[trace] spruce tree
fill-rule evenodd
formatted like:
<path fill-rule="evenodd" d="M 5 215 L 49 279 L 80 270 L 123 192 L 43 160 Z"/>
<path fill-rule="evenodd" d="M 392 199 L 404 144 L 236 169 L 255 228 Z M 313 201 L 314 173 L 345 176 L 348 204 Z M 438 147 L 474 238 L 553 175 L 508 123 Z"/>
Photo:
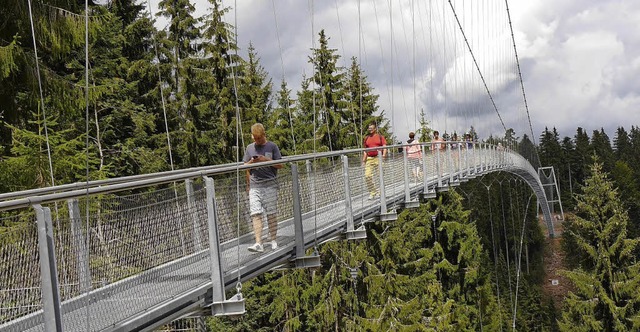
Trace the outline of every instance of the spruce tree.
<path fill-rule="evenodd" d="M 367 134 L 365 130 L 369 123 L 374 122 L 379 124 L 383 123 L 383 114 L 377 115 L 378 111 L 377 102 L 380 96 L 375 94 L 371 85 L 359 64 L 357 58 L 353 57 L 349 68 L 345 77 L 345 86 L 348 93 L 348 111 L 343 113 L 345 118 L 343 119 L 344 125 L 340 136 L 344 147 L 361 147 L 365 135 Z"/>
<path fill-rule="evenodd" d="M 628 211 L 629 217 L 629 231 L 630 237 L 634 238 L 640 236 L 640 187 L 637 178 L 634 177 L 632 169 L 625 161 L 617 160 L 611 173 L 612 179 L 615 183 L 620 193 L 620 199 L 624 207 Z"/>
<path fill-rule="evenodd" d="M 575 147 L 574 154 L 571 160 L 574 161 L 572 169 L 575 181 L 579 184 L 583 184 L 587 176 L 588 170 L 588 166 L 591 160 L 590 149 L 590 141 L 589 137 L 584 129 L 578 126 L 574 139 Z"/>
<path fill-rule="evenodd" d="M 540 162 L 538 159 L 535 145 L 531 141 L 529 137 L 525 133 L 518 145 L 518 153 L 530 162 L 534 167 L 540 167 Z"/>
<path fill-rule="evenodd" d="M 295 102 L 291 97 L 291 91 L 288 87 L 286 81 L 282 80 L 280 88 L 276 93 L 276 106 L 268 112 L 266 118 L 267 134 L 270 140 L 276 143 L 280 149 L 283 155 L 292 155 L 297 153 L 297 146 L 298 139 L 295 135 L 294 126 Z"/>
<path fill-rule="evenodd" d="M 197 55 L 201 48 L 200 41 L 201 35 L 198 25 L 198 20 L 192 16 L 196 9 L 189 0 L 163 0 L 158 3 L 160 10 L 156 15 L 168 19 L 169 23 L 165 38 L 158 38 L 165 44 L 166 53 L 162 55 L 168 59 L 170 75 L 165 78 L 170 86 L 171 97 L 167 101 L 168 120 L 177 123 L 171 134 L 176 152 L 174 155 L 176 163 L 181 167 L 200 166 L 206 157 L 199 144 L 201 131 L 198 130 L 198 123 L 200 116 L 198 108 L 199 100 L 198 86 L 200 79 Z"/>
<path fill-rule="evenodd" d="M 266 123 L 271 112 L 272 105 L 271 100 L 272 86 L 272 82 L 264 68 L 260 64 L 260 60 L 255 49 L 250 42 L 248 49 L 248 56 L 247 61 L 243 63 L 241 70 L 242 75 L 239 81 L 238 91 L 239 105 L 243 122 L 242 131 L 246 143 L 251 142 L 250 131 L 251 125 L 257 122 Z"/>
<path fill-rule="evenodd" d="M 353 125 L 344 121 L 351 111 L 347 109 L 345 100 L 346 94 L 344 87 L 344 69 L 338 66 L 337 62 L 340 57 L 337 53 L 337 49 L 333 49 L 329 48 L 329 38 L 322 29 L 318 34 L 319 42 L 319 47 L 312 50 L 312 54 L 309 58 L 309 63 L 313 64 L 315 72 L 310 79 L 315 83 L 316 109 L 315 107 L 317 125 L 315 135 L 318 135 L 320 144 L 332 150 L 342 150 L 346 145 L 338 139 L 343 127 Z"/>
<path fill-rule="evenodd" d="M 567 168 L 556 170 L 556 176 L 558 177 L 560 184 L 560 191 L 563 207 L 567 210 L 574 206 L 573 197 L 572 197 L 574 189 L 578 185 L 576 181 L 573 169 L 577 166 L 577 161 L 575 157 L 575 147 L 573 142 L 570 137 L 565 136 L 561 143 L 563 154 L 566 158 L 564 164 Z"/>
<path fill-rule="evenodd" d="M 616 159 L 620 161 L 624 161 L 628 163 L 632 160 L 632 147 L 629 135 L 623 126 L 617 128 L 616 133 L 614 140 L 614 147 L 615 155 Z"/>
<path fill-rule="evenodd" d="M 203 32 L 202 58 L 200 62 L 203 70 L 201 74 L 203 78 L 198 129 L 202 134 L 199 144 L 207 157 L 207 163 L 211 164 L 234 161 L 242 157 L 243 146 L 236 147 L 236 141 L 241 145 L 249 144 L 245 138 L 251 137 L 245 130 L 245 125 L 251 126 L 250 120 L 245 120 L 240 104 L 241 77 L 243 76 L 242 59 L 237 55 L 238 49 L 236 38 L 232 25 L 224 22 L 223 17 L 231 8 L 224 6 L 221 0 L 209 0 L 211 7 L 210 12 L 204 17 Z M 240 111 L 240 120 L 236 117 Z M 241 137 L 237 136 L 239 130 Z"/>
<path fill-rule="evenodd" d="M 636 178 L 640 178 L 640 127 L 636 126 L 632 126 L 629 134 L 629 138 L 631 142 L 631 160 L 628 164 L 633 168 Z"/>
<path fill-rule="evenodd" d="M 609 137 L 605 132 L 603 128 L 599 130 L 594 130 L 591 138 L 591 142 L 590 146 L 592 150 L 592 154 L 598 155 L 600 161 L 602 162 L 604 171 L 609 172 L 613 169 L 614 159 L 614 154 Z"/>
<path fill-rule="evenodd" d="M 603 172 L 601 163 L 597 161 L 590 167 L 591 175 L 586 180 L 581 194 L 577 195 L 577 214 L 575 219 L 569 219 L 565 235 L 570 242 L 574 244 L 580 259 L 580 268 L 564 273 L 572 282 L 576 290 L 568 295 L 559 326 L 562 331 L 628 331 L 640 329 L 640 300 L 637 295 L 637 290 L 640 283 L 640 265 L 637 260 L 636 256 L 640 239 L 630 239 L 627 234 L 628 216 L 620 200 L 618 192 L 607 178 L 607 174 Z"/>

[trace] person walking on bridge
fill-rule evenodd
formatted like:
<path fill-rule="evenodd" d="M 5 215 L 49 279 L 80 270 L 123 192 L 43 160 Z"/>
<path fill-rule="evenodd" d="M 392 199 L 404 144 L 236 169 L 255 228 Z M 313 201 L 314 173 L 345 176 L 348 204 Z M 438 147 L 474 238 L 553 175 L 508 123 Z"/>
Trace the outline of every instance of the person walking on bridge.
<path fill-rule="evenodd" d="M 370 150 L 364 152 L 362 161 L 365 166 L 365 183 L 370 194 L 368 199 L 372 200 L 379 197 L 379 190 L 377 189 L 373 178 L 374 174 L 378 174 L 378 165 L 379 167 L 378 156 L 379 150 Z M 368 125 L 368 135 L 365 137 L 363 146 L 366 148 L 383 147 L 387 144 L 384 136 L 377 132 L 377 126 L 374 122 Z M 382 149 L 381 153 L 383 157 L 386 157 L 387 149 Z"/>
<path fill-rule="evenodd" d="M 407 157 L 409 162 L 409 166 L 411 170 L 413 176 L 418 182 L 422 174 L 422 170 L 421 172 L 422 164 L 422 147 L 419 141 L 415 138 L 415 134 L 413 131 L 409 133 L 409 138 L 407 141 L 405 148 L 407 151 Z"/>
<path fill-rule="evenodd" d="M 253 252 L 263 252 L 264 248 L 262 242 L 263 216 L 266 214 L 268 222 L 268 227 L 270 235 L 270 243 L 272 250 L 277 248 L 276 236 L 277 234 L 277 199 L 278 193 L 277 170 L 283 167 L 282 163 L 274 165 L 249 169 L 246 173 L 246 180 L 249 196 L 250 213 L 252 220 L 256 243 L 247 249 Z M 279 148 L 274 142 L 267 141 L 264 127 L 261 123 L 257 123 L 251 126 L 251 135 L 254 142 L 247 146 L 243 159 L 244 164 L 252 164 L 274 160 L 278 160 L 282 158 Z"/>

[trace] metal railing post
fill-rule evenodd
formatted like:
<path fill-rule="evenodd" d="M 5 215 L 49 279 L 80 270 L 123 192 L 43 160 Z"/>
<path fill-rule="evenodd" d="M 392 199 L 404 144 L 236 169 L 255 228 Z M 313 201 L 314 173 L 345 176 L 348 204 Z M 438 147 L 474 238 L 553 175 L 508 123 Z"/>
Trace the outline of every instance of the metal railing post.
<path fill-rule="evenodd" d="M 58 281 L 53 233 L 53 228 L 50 209 L 42 207 L 40 204 L 34 204 L 33 207 L 36 213 L 38 232 L 38 242 L 40 263 L 44 325 L 46 331 L 62 331 L 62 322 L 60 306 L 59 285 Z"/>
<path fill-rule="evenodd" d="M 295 257 L 294 259 L 296 268 L 307 268 L 320 266 L 320 256 L 316 254 L 309 256 L 305 256 L 305 244 L 302 214 L 300 195 L 299 175 L 297 163 L 291 163 L 292 181 L 293 216 L 295 243 Z"/>
<path fill-rule="evenodd" d="M 453 156 L 454 152 L 454 150 L 452 146 L 453 143 L 449 143 L 447 144 L 448 162 L 449 179 L 448 183 L 449 187 L 458 185 L 457 184 L 454 179 L 454 177 L 456 169 Z"/>
<path fill-rule="evenodd" d="M 71 199 L 67 201 L 71 223 L 71 229 L 73 240 L 72 239 L 73 250 L 76 254 L 76 258 L 78 262 L 77 269 L 78 277 L 81 291 L 91 290 L 91 277 L 89 265 L 89 257 L 88 248 L 86 248 L 85 236 L 82 230 L 82 220 L 80 214 L 79 203 L 77 199 Z"/>
<path fill-rule="evenodd" d="M 226 299 L 224 278 L 222 262 L 220 252 L 220 246 L 217 221 L 218 220 L 216 200 L 215 199 L 215 187 L 213 178 L 203 177 L 205 182 L 206 190 L 207 219 L 209 239 L 209 248 L 211 269 L 212 291 L 212 315 L 216 316 L 233 315 L 241 314 L 245 313 L 245 302 L 238 288 L 238 293 L 228 300 Z"/>
<path fill-rule="evenodd" d="M 386 197 L 386 190 L 384 181 L 383 166 L 383 155 L 382 151 L 379 151 L 378 156 L 378 160 L 379 166 L 378 164 L 380 183 L 379 182 L 380 200 L 380 220 L 385 221 L 397 220 L 397 214 L 394 212 L 388 212 L 387 208 Z"/>
<path fill-rule="evenodd" d="M 414 165 L 410 165 L 408 161 L 408 148 L 403 148 L 403 154 L 404 176 L 404 190 L 405 194 L 404 205 L 405 208 L 414 208 L 419 206 L 419 202 L 415 201 L 411 201 L 410 185 L 409 176 L 409 168 L 411 168 L 411 172 L 414 172 Z"/>
<path fill-rule="evenodd" d="M 437 187 L 440 188 L 443 186 L 442 179 L 441 159 L 440 154 L 441 154 L 441 150 L 440 148 L 442 143 L 438 143 L 437 142 L 438 146 L 434 151 L 436 155 L 436 167 L 435 167 L 437 175 Z"/>
<path fill-rule="evenodd" d="M 378 157 L 379 183 L 380 205 L 380 214 L 383 215 L 387 213 L 386 197 L 386 193 L 384 181 L 383 166 L 383 160 L 382 151 L 380 151 L 377 156 Z"/>
<path fill-rule="evenodd" d="M 192 223 L 193 232 L 194 246 L 196 251 L 200 251 L 202 248 L 202 242 L 199 230 L 198 223 L 198 218 L 195 211 L 194 193 L 193 186 L 193 179 L 186 179 L 185 184 L 187 199 L 187 206 L 189 211 L 188 214 L 190 216 Z"/>
<path fill-rule="evenodd" d="M 423 183 L 423 198 L 426 199 L 431 198 L 435 198 L 436 196 L 435 190 L 431 191 L 429 191 L 428 184 L 428 176 L 427 155 L 427 151 L 425 151 L 426 146 L 422 144 L 421 149 L 422 147 L 422 155 Z"/>
<path fill-rule="evenodd" d="M 350 188 L 350 184 L 348 158 L 346 155 L 342 155 L 343 171 L 344 186 L 345 196 L 345 214 L 347 226 L 346 234 L 348 240 L 357 239 L 361 239 L 366 238 L 366 231 L 364 227 L 364 222 L 358 229 L 354 229 L 354 222 Z"/>

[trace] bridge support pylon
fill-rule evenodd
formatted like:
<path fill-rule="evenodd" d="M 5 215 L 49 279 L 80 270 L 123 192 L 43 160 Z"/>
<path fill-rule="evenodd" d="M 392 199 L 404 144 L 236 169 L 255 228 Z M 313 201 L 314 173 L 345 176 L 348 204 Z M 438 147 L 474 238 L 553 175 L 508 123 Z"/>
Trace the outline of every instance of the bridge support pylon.
<path fill-rule="evenodd" d="M 555 213 L 554 204 L 557 203 L 560 209 L 560 220 L 564 220 L 564 214 L 557 180 L 553 166 L 549 166 L 547 167 L 542 167 L 538 168 L 538 175 L 544 191 L 552 215 L 556 214 Z"/>

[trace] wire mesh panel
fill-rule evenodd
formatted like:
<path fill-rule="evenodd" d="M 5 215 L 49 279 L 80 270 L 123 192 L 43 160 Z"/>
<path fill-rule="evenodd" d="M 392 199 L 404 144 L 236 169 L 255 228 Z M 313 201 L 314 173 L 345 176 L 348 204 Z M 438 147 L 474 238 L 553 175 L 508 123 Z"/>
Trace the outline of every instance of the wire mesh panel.
<path fill-rule="evenodd" d="M 0 218 L 0 224 L 7 226 L 0 236 L 0 329 L 4 323 L 20 318 L 42 308 L 41 295 L 41 286 L 37 227 L 34 215 L 26 212 L 23 214 Z"/>
<path fill-rule="evenodd" d="M 252 245 L 252 230 L 250 213 L 249 208 L 249 188 L 246 182 L 245 171 L 243 171 L 219 175 L 214 177 L 215 189 L 215 201 L 217 209 L 217 217 L 218 235 L 221 246 L 221 255 L 223 271 L 235 270 L 240 266 L 240 262 L 246 261 L 249 256 L 247 248 L 250 242 Z M 244 245 L 244 249 L 237 245 L 240 240 Z"/>
<path fill-rule="evenodd" d="M 182 183 L 165 188 L 149 189 L 139 193 L 123 195 L 99 195 L 80 198 L 76 212 L 72 205 L 59 202 L 50 205 L 56 208 L 53 217 L 55 249 L 57 261 L 64 330 L 69 331 L 91 331 L 103 329 L 136 313 L 147 309 L 209 280 L 208 268 L 202 257 L 208 255 L 206 249 L 206 208 L 197 202 L 203 201 L 203 189 L 197 190 L 189 198 Z"/>
<path fill-rule="evenodd" d="M 210 330 L 207 326 L 205 317 L 191 317 L 189 318 L 184 318 L 173 321 L 165 325 L 160 328 L 155 330 L 155 332 L 206 332 Z"/>

